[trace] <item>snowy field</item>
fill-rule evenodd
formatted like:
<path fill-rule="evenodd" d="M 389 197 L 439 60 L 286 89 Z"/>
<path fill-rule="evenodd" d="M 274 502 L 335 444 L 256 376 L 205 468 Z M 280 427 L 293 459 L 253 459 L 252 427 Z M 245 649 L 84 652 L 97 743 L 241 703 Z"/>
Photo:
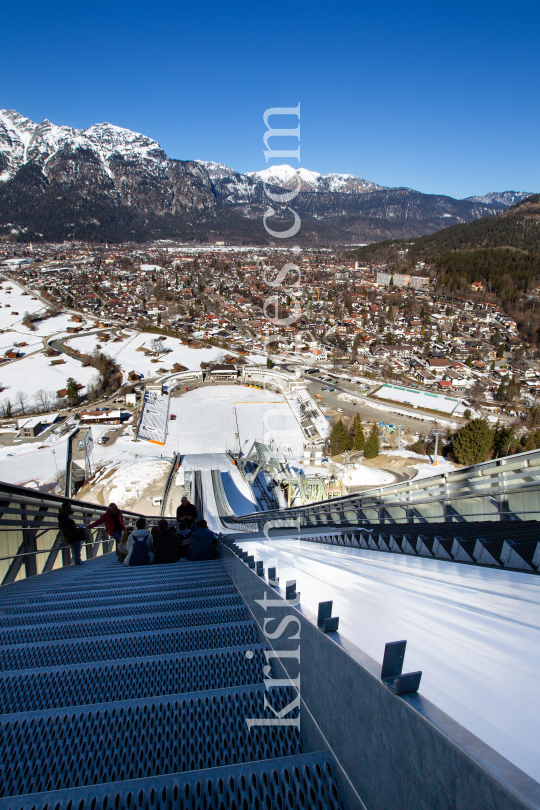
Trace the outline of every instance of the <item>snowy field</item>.
<path fill-rule="evenodd" d="M 139 374 L 143 374 L 145 378 L 156 376 L 160 368 L 171 369 L 174 363 L 179 363 L 191 370 L 199 370 L 201 362 L 212 362 L 228 353 L 218 348 L 193 349 L 183 345 L 179 339 L 169 337 L 161 343 L 164 348 L 173 350 L 166 354 L 160 354 L 158 364 L 150 361 L 157 358 L 147 356 L 138 349 L 143 347 L 152 351 L 152 343 L 160 335 L 149 333 L 130 334 L 123 342 L 106 341 L 100 341 L 97 334 L 87 335 L 74 338 L 65 342 L 70 346 L 84 353 L 92 354 L 98 343 L 102 347 L 102 351 L 115 359 L 126 374 L 133 370 Z M 125 335 L 128 330 L 122 330 Z M 111 332 L 104 328 L 104 332 Z"/>
<path fill-rule="evenodd" d="M 129 509 L 134 508 L 156 481 L 162 481 L 168 474 L 170 467 L 170 461 L 156 457 L 146 457 L 142 459 L 135 459 L 131 456 L 118 459 L 110 465 L 102 469 L 93 480 L 90 488 L 80 493 L 81 500 L 100 501 L 104 506 L 114 502 L 122 509 Z"/>
<path fill-rule="evenodd" d="M 236 427 L 237 422 L 242 450 L 247 454 L 254 440 L 269 442 L 272 438 L 287 457 L 303 457 L 303 438 L 299 425 L 282 395 L 263 390 L 232 385 L 199 388 L 172 400 L 170 410 L 177 417 L 176 421 L 170 422 L 166 448 L 182 453 L 224 453 L 228 449 L 237 450 Z"/>
<path fill-rule="evenodd" d="M 0 368 L 0 381 L 4 390 L 0 394 L 0 403 L 9 399 L 13 405 L 17 405 L 17 395 L 21 390 L 27 396 L 29 404 L 33 404 L 35 396 L 40 389 L 49 393 L 51 402 L 56 400 L 58 390 L 65 388 L 67 379 L 72 376 L 75 381 L 85 386 L 97 376 L 96 370 L 91 367 L 83 368 L 80 362 L 62 354 L 65 364 L 50 366 L 51 358 L 47 358 L 43 353 L 36 353 L 19 360 L 12 361 Z"/>
<path fill-rule="evenodd" d="M 24 332 L 31 337 L 37 337 L 44 338 L 64 333 L 69 326 L 82 326 L 82 323 L 74 323 L 71 319 L 73 314 L 69 313 L 62 313 L 57 316 L 34 322 L 34 331 L 29 330 L 27 327 L 21 325 L 20 329 L 21 333 Z"/>
<path fill-rule="evenodd" d="M 378 662 L 382 662 L 385 642 L 401 639 L 408 641 L 404 672 L 422 670 L 421 694 L 536 780 L 540 782 L 540 706 L 536 693 L 540 659 L 540 580 L 532 575 L 515 572 L 484 569 L 435 560 L 425 560 L 380 552 L 328 547 L 296 540 L 241 541 L 241 546 L 267 564 L 277 565 L 280 582 L 295 579 L 301 595 L 301 604 L 316 615 L 319 601 L 333 599 L 333 615 L 340 618 L 339 632 Z"/>
<path fill-rule="evenodd" d="M 23 295 L 23 289 L 11 281 L 7 281 L 0 284 L 0 329 L 5 329 L 19 327 L 26 312 L 33 314 L 46 309 L 40 300 L 32 300 L 32 295 Z"/>

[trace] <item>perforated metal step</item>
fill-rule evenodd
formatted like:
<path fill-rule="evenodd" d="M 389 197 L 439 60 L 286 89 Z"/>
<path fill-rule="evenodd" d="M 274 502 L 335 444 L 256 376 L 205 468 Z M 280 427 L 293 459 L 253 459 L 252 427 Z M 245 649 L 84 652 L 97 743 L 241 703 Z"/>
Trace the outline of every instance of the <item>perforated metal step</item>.
<path fill-rule="evenodd" d="M 329 752 L 314 753 L 199 771 L 192 773 L 172 774 L 117 783 L 75 788 L 59 791 L 0 799 L 0 810 L 113 810 L 215 810 L 330 810 L 341 810 L 342 806 L 333 762 Z"/>
<path fill-rule="evenodd" d="M 202 568 L 195 568 L 193 564 L 176 564 L 165 566 L 146 566 L 131 568 L 109 561 L 109 567 L 117 566 L 112 574 L 105 576 L 93 576 L 91 572 L 80 575 L 80 570 L 93 569 L 99 558 L 81 567 L 69 567 L 60 571 L 63 576 L 39 584 L 34 577 L 23 581 L 19 587 L 0 589 L 0 605 L 8 605 L 12 602 L 22 602 L 36 598 L 47 602 L 52 596 L 80 597 L 85 594 L 91 594 L 99 590 L 103 593 L 117 593 L 119 587 L 128 595 L 135 587 L 145 587 L 151 590 L 171 590 L 202 585 L 231 584 L 231 579 L 220 562 L 201 563 Z M 117 559 L 113 554 L 107 556 Z M 44 574 L 44 580 L 50 575 Z"/>
<path fill-rule="evenodd" d="M 233 584 L 228 584 L 211 587 L 202 587 L 196 586 L 184 587 L 180 590 L 175 590 L 173 594 L 169 591 L 152 592 L 150 588 L 138 589 L 135 593 L 132 589 L 128 595 L 117 597 L 115 588 L 113 595 L 107 596 L 99 595 L 101 591 L 95 595 L 79 596 L 75 595 L 60 599 L 44 601 L 40 600 L 36 605 L 36 599 L 29 602 L 19 602 L 0 608 L 0 616 L 21 616 L 38 613 L 43 615 L 64 610 L 76 610 L 104 606 L 124 606 L 137 605 L 142 601 L 156 604 L 160 603 L 164 611 L 171 602 L 178 603 L 191 599 L 196 596 L 200 598 L 236 594 L 237 590 Z"/>
<path fill-rule="evenodd" d="M 263 668 L 267 662 L 263 652 L 267 645 L 252 644 L 249 649 L 253 654 L 252 658 L 246 657 L 246 648 L 205 651 L 115 662 L 62 667 L 0 675 L 0 714 L 7 714 L 73 706 L 101 704 L 116 700 L 122 690 L 128 691 L 131 698 L 138 698 L 219 689 L 235 686 L 262 683 L 265 676 Z"/>
<path fill-rule="evenodd" d="M 298 728 L 271 724 L 297 695 L 292 689 L 267 688 L 268 666 L 255 622 L 221 562 L 128 568 L 119 564 L 112 553 L 81 568 L 69 568 L 0 589 L 0 795 L 0 810 L 205 810 L 271 810 L 342 809 L 329 752 L 304 755 Z M 269 725 L 247 729 L 247 718 L 268 719 Z M 286 710 L 286 719 L 293 722 L 298 709 Z"/>
<path fill-rule="evenodd" d="M 275 718 L 275 714 L 265 705 L 267 694 L 264 684 L 172 697 L 142 699 L 92 708 L 72 708 L 8 716 L 0 720 L 0 797 L 54 790 L 178 772 L 191 771 L 302 753 L 299 734 L 294 726 L 274 726 L 247 728 L 246 718 Z M 293 698 L 293 690 L 277 688 L 271 690 L 270 703 L 277 712 L 287 706 Z"/>
<path fill-rule="evenodd" d="M 135 587 L 126 580 L 122 580 L 113 586 L 95 587 L 86 583 L 84 588 L 79 587 L 65 588 L 54 590 L 30 592 L 22 592 L 15 598 L 11 596 L 5 597 L 0 589 L 0 607 L 6 607 L 15 604 L 28 604 L 32 602 L 44 602 L 93 598 L 97 593 L 101 596 L 109 594 L 116 596 L 128 596 L 135 591 L 143 593 L 170 592 L 181 592 L 199 587 L 203 584 L 207 587 L 214 587 L 220 585 L 232 585 L 231 579 L 227 575 L 218 573 L 207 577 L 187 580 L 180 582 L 176 580 L 156 585 L 149 576 L 147 581 Z"/>
<path fill-rule="evenodd" d="M 23 593 L 16 597 L 4 597 L 0 602 L 1 607 L 12 607 L 21 604 L 31 605 L 35 604 L 73 601 L 85 598 L 92 599 L 96 593 L 100 594 L 109 593 L 115 597 L 132 596 L 135 591 L 141 595 L 158 593 L 180 594 L 185 591 L 198 589 L 203 583 L 205 587 L 214 587 L 232 584 L 230 577 L 222 574 L 218 574 L 211 576 L 188 580 L 184 582 L 160 583 L 158 587 L 149 577 L 145 584 L 135 587 L 122 581 L 114 587 L 100 588 L 95 588 L 86 584 L 84 588 L 74 587 L 57 591 L 38 591 L 34 593 Z M 4 596 L 0 588 L 0 597 Z"/>
<path fill-rule="evenodd" d="M 95 627 L 98 621 L 108 619 L 121 618 L 126 622 L 135 617 L 166 612 L 170 614 L 174 613 L 199 611 L 212 608 L 238 607 L 244 604 L 242 598 L 237 593 L 212 597 L 207 596 L 182 600 L 170 599 L 166 605 L 161 602 L 148 602 L 139 600 L 139 603 L 124 605 L 80 608 L 53 612 L 26 613 L 21 616 L 14 615 L 7 617 L 0 615 L 0 629 L 5 628 L 37 626 L 47 624 L 59 624 L 69 622 L 83 623 L 92 621 Z"/>
<path fill-rule="evenodd" d="M 118 619 L 95 621 L 77 621 L 65 623 L 33 626 L 20 626 L 16 628 L 0 630 L 0 645 L 25 644 L 41 643 L 41 642 L 122 634 L 130 630 L 135 630 L 141 634 L 157 630 L 220 624 L 243 621 L 249 619 L 249 612 L 245 606 L 233 607 L 213 608 L 194 611 L 130 617 L 128 616 Z"/>
<path fill-rule="evenodd" d="M 244 646 L 249 649 L 250 645 L 259 643 L 255 622 L 247 621 L 226 625 L 176 630 L 126 634 L 89 640 L 77 640 L 42 643 L 29 646 L 23 644 L 0 648 L 0 671 L 20 670 L 82 663 L 136 658 L 199 650 Z"/>

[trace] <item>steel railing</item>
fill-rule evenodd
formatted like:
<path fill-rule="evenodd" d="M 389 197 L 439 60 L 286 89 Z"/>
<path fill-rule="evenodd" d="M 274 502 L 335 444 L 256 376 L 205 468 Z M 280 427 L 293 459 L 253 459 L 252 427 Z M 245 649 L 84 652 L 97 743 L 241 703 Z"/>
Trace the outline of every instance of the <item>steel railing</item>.
<path fill-rule="evenodd" d="M 42 493 L 31 489 L 0 482 L 0 584 L 6 584 L 71 564 L 71 554 L 69 546 L 64 542 L 58 522 L 58 514 L 63 501 L 69 500 L 72 506 L 73 518 L 77 524 L 86 527 L 87 541 L 82 545 L 87 559 L 113 551 L 113 542 L 108 537 L 103 527 L 89 529 L 88 525 L 103 516 L 106 507 L 71 498 Z M 133 523 L 142 515 L 128 510 L 122 510 L 126 523 Z M 159 518 L 147 517 L 150 526 Z"/>
<path fill-rule="evenodd" d="M 540 520 L 540 449 L 419 479 L 372 489 L 364 492 L 302 506 L 268 511 L 230 518 L 231 524 L 256 523 L 261 527 L 270 521 L 295 519 L 304 527 L 324 526 L 332 522 L 337 525 L 352 525 L 360 523 L 417 523 L 492 520 Z"/>

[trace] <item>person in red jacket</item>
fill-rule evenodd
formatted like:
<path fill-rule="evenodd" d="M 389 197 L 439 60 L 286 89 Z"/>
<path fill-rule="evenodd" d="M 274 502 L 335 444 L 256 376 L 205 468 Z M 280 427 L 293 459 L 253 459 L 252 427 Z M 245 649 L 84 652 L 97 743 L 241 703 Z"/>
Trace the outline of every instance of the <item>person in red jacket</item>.
<path fill-rule="evenodd" d="M 93 523 L 89 524 L 89 528 L 93 528 L 103 523 L 109 537 L 114 537 L 117 548 L 122 536 L 122 533 L 125 527 L 124 519 L 122 513 L 115 503 L 111 503 L 102 517 Z"/>

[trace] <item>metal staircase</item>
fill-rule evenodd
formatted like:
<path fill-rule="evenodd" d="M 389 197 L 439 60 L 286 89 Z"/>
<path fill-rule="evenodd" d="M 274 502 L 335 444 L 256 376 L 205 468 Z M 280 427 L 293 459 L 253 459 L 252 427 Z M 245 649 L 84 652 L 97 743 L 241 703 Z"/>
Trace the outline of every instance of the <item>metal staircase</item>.
<path fill-rule="evenodd" d="M 269 725 L 248 729 L 246 718 L 275 718 L 267 703 L 265 682 L 270 670 L 255 622 L 222 561 L 130 568 L 120 565 L 111 553 L 77 567 L 72 566 L 10 584 L 0 589 L 0 810 L 116 810 L 151 809 L 228 810 L 234 808 L 341 808 L 332 756 L 328 752 L 304 753 L 301 735 L 294 725 Z M 293 700 L 291 686 L 272 688 L 272 707 L 277 713 Z"/>

